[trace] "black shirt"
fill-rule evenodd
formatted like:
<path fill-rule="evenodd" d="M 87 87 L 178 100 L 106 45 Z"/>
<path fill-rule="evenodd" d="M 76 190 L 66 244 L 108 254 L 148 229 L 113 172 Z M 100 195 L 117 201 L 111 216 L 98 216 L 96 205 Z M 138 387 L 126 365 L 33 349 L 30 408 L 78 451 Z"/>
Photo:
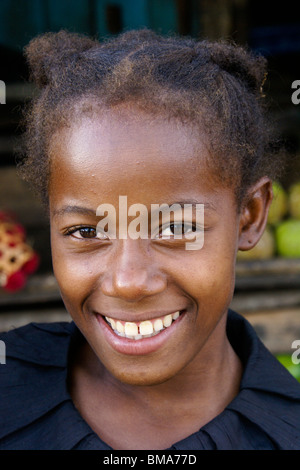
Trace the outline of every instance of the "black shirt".
<path fill-rule="evenodd" d="M 0 335 L 6 346 L 6 364 L 0 364 L 0 449 L 23 450 L 53 450 L 68 449 L 113 450 L 98 437 L 80 415 L 73 403 L 67 387 L 68 357 L 70 348 L 81 334 L 74 323 L 60 322 L 46 324 L 32 323 Z M 300 385 L 266 348 L 259 339 L 251 325 L 240 315 L 229 310 L 227 325 L 227 333 L 230 342 L 243 363 L 244 370 L 239 393 L 220 414 L 196 432 L 171 446 L 172 450 L 219 449 L 224 450 L 278 449 L 300 450 Z"/>

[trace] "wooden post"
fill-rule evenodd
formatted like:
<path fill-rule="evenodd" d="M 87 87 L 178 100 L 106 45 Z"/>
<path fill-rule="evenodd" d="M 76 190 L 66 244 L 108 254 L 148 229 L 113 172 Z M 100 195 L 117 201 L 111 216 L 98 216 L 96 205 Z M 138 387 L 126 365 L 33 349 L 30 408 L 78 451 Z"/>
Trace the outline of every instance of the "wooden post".
<path fill-rule="evenodd" d="M 248 4 L 248 0 L 217 0 L 213 1 L 207 0 L 201 0 L 199 9 L 200 11 L 201 38 L 206 38 L 211 40 L 226 39 L 232 39 L 236 42 L 240 43 L 244 43 L 247 41 L 248 33 L 247 8 Z"/>

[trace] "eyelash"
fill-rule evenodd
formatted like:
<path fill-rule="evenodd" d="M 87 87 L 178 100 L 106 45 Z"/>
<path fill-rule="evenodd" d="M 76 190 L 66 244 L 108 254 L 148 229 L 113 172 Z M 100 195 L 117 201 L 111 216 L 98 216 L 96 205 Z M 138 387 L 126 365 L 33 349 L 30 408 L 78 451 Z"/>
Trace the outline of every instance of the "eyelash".
<path fill-rule="evenodd" d="M 109 237 L 106 236 L 102 238 L 97 238 L 96 236 L 92 237 L 82 237 L 84 236 L 78 237 L 74 236 L 74 234 L 78 231 L 86 229 L 90 230 L 94 230 L 96 233 L 96 227 L 88 226 L 75 226 L 77 227 L 72 227 L 66 230 L 66 231 L 63 236 L 72 236 L 77 239 L 82 240 L 104 240 L 109 240 Z M 173 227 L 172 231 L 173 231 L 172 235 L 174 235 L 174 226 L 179 225 L 183 226 L 184 228 L 184 223 L 171 223 L 159 230 L 162 231 L 167 229 Z M 192 223 L 187 225 L 192 228 L 192 231 L 195 231 L 197 229 L 196 224 Z M 202 227 L 201 230 L 203 230 Z M 170 234 L 169 237 L 171 237 Z"/>
<path fill-rule="evenodd" d="M 174 223 L 174 222 L 162 228 L 162 230 L 167 230 L 165 229 L 173 227 L 172 232 L 173 232 L 172 235 L 174 235 L 174 226 L 181 226 L 182 230 L 181 231 L 182 234 L 186 233 L 184 231 L 184 224 L 179 222 L 178 223 Z M 189 227 L 194 231 L 197 229 L 196 225 L 193 223 L 189 223 L 191 224 L 185 224 Z"/>
<path fill-rule="evenodd" d="M 73 236 L 73 238 L 76 238 L 81 240 L 85 239 L 94 240 L 92 239 L 103 240 L 108 240 L 108 237 L 104 238 L 97 238 L 96 236 L 92 237 L 77 237 L 73 235 L 78 231 L 86 229 L 90 230 L 94 230 L 96 234 L 96 227 L 88 226 L 75 226 L 77 227 L 72 227 L 66 230 L 66 231 L 64 234 L 64 236 Z"/>

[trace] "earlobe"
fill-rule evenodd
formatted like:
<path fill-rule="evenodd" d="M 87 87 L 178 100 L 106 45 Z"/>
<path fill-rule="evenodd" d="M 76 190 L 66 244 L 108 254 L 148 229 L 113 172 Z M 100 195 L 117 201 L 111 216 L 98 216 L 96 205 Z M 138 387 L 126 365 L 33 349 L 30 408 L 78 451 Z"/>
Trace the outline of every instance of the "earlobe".
<path fill-rule="evenodd" d="M 272 186 L 272 182 L 269 178 L 265 177 L 256 182 L 256 184 L 252 186 L 245 197 L 245 202 L 243 203 L 240 215 L 239 232 L 239 239 L 238 250 L 245 251 L 252 249 L 259 241 L 264 231 L 267 222 L 268 212 L 273 197 Z"/>

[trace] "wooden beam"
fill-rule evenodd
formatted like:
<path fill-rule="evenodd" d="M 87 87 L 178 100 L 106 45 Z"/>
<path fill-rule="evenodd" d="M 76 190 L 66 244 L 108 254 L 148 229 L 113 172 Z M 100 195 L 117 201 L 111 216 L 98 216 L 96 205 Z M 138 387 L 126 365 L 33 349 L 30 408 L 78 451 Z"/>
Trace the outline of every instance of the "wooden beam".
<path fill-rule="evenodd" d="M 254 328 L 262 341 L 269 350 L 274 354 L 291 354 L 295 351 L 291 347 L 294 340 L 300 340 L 300 306 L 299 308 L 289 309 L 278 309 L 266 311 L 259 311 L 250 313 L 244 315 Z"/>

